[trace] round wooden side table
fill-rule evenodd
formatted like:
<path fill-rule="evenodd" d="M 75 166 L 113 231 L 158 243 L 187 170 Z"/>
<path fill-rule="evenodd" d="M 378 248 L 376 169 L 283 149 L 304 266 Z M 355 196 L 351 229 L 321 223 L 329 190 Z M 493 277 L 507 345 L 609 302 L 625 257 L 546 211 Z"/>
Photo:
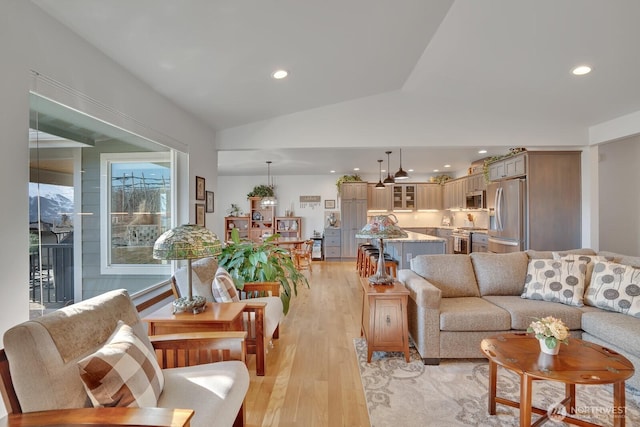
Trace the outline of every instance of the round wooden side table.
<path fill-rule="evenodd" d="M 520 427 L 531 426 L 531 417 L 533 413 L 544 416 L 537 420 L 534 425 L 539 425 L 549 417 L 549 410 L 532 407 L 532 384 L 534 380 L 549 380 L 565 383 L 565 399 L 560 403 L 566 410 L 566 414 L 561 414 L 563 422 L 571 424 L 585 426 L 598 426 L 593 423 L 575 418 L 575 384 L 591 385 L 602 384 L 613 384 L 613 406 L 612 411 L 615 427 L 625 426 L 625 381 L 634 374 L 633 364 L 621 354 L 596 344 L 570 337 L 569 345 L 562 345 L 559 354 L 555 356 L 547 355 L 541 352 L 538 341 L 531 334 L 519 333 L 505 333 L 482 340 L 480 347 L 489 360 L 489 395 L 488 410 L 490 415 L 495 415 L 497 403 L 520 409 Z M 497 369 L 498 365 L 516 373 L 520 376 L 520 403 L 497 396 Z"/>

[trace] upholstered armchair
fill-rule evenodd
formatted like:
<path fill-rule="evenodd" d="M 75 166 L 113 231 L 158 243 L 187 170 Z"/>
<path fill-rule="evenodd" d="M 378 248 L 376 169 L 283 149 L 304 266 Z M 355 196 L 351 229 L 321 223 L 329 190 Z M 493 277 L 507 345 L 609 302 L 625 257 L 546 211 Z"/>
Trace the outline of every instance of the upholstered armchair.
<path fill-rule="evenodd" d="M 244 321 L 244 329 L 247 333 L 247 354 L 256 354 L 256 375 L 261 376 L 265 375 L 266 370 L 265 363 L 266 356 L 271 340 L 279 338 L 279 325 L 283 315 L 283 304 L 280 298 L 280 282 L 255 282 L 253 283 L 245 283 L 242 292 L 237 291 L 238 299 L 246 303 Z M 218 268 L 218 264 L 215 258 L 205 258 L 192 263 L 192 289 L 193 295 L 203 296 L 208 302 L 217 302 L 212 289 Z M 176 271 L 172 279 L 172 287 L 175 297 L 178 298 L 187 294 L 188 284 L 186 267 L 182 267 Z"/>
<path fill-rule="evenodd" d="M 116 290 L 75 304 L 11 328 L 4 335 L 4 350 L 0 350 L 0 371 L 2 396 L 9 415 L 9 425 L 70 425 L 97 420 L 103 425 L 147 425 L 238 426 L 244 424 L 244 400 L 250 380 L 245 361 L 245 331 L 182 334 L 148 337 L 143 323 L 126 290 Z M 112 408 L 100 406 L 129 406 Z"/>

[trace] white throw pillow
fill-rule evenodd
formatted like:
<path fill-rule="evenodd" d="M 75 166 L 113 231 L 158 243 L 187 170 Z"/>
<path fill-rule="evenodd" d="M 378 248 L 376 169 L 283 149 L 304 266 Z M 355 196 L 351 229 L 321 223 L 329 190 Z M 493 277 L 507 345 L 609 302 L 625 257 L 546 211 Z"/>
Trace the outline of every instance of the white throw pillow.
<path fill-rule="evenodd" d="M 584 306 L 583 299 L 585 287 L 586 261 L 542 259 L 532 259 L 529 261 L 527 273 L 525 280 L 525 287 L 521 296 L 522 298 L 555 302 L 573 306 Z"/>
<path fill-rule="evenodd" d="M 552 252 L 554 260 L 569 260 L 586 262 L 586 268 L 585 283 L 588 288 L 591 282 L 592 272 L 595 264 L 599 262 L 617 262 L 613 257 L 609 257 L 594 255 L 572 254 L 564 252 Z"/>
<path fill-rule="evenodd" d="M 115 406 L 134 407 L 156 407 L 160 395 L 164 386 L 164 377 L 154 354 L 135 334 L 132 328 L 120 320 L 115 331 L 103 346 L 94 353 L 84 358 L 78 362 L 81 379 L 94 407 L 111 407 Z"/>
<path fill-rule="evenodd" d="M 592 278 L 592 282 L 587 291 L 585 297 L 585 302 L 589 305 L 597 307 L 606 310 L 618 312 L 640 318 L 640 268 L 626 265 L 609 262 L 600 262 L 595 265 Z"/>

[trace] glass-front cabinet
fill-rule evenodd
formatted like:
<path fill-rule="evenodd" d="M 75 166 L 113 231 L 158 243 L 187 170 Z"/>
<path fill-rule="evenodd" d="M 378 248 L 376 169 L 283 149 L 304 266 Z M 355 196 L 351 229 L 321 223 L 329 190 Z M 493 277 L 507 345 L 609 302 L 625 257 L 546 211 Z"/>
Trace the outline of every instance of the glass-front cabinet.
<path fill-rule="evenodd" d="M 416 184 L 395 184 L 393 187 L 393 209 L 396 210 L 416 210 Z"/>

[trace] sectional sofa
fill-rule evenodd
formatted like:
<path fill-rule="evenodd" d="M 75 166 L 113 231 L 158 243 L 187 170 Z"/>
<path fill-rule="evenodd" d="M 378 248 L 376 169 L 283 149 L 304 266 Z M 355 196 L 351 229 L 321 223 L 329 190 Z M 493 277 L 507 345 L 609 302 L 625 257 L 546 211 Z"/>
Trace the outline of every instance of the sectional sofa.
<path fill-rule="evenodd" d="M 398 270 L 398 278 L 410 291 L 408 308 L 409 332 L 425 364 L 437 364 L 443 358 L 481 358 L 480 343 L 483 338 L 504 332 L 525 331 L 533 319 L 550 315 L 562 319 L 571 330 L 571 336 L 599 344 L 624 355 L 636 366 L 640 368 L 640 258 L 605 252 L 596 253 L 589 248 L 561 252 L 531 251 L 506 254 L 474 253 L 467 255 L 421 255 L 412 259 L 410 269 Z M 627 383 L 640 390 L 640 369 Z"/>

